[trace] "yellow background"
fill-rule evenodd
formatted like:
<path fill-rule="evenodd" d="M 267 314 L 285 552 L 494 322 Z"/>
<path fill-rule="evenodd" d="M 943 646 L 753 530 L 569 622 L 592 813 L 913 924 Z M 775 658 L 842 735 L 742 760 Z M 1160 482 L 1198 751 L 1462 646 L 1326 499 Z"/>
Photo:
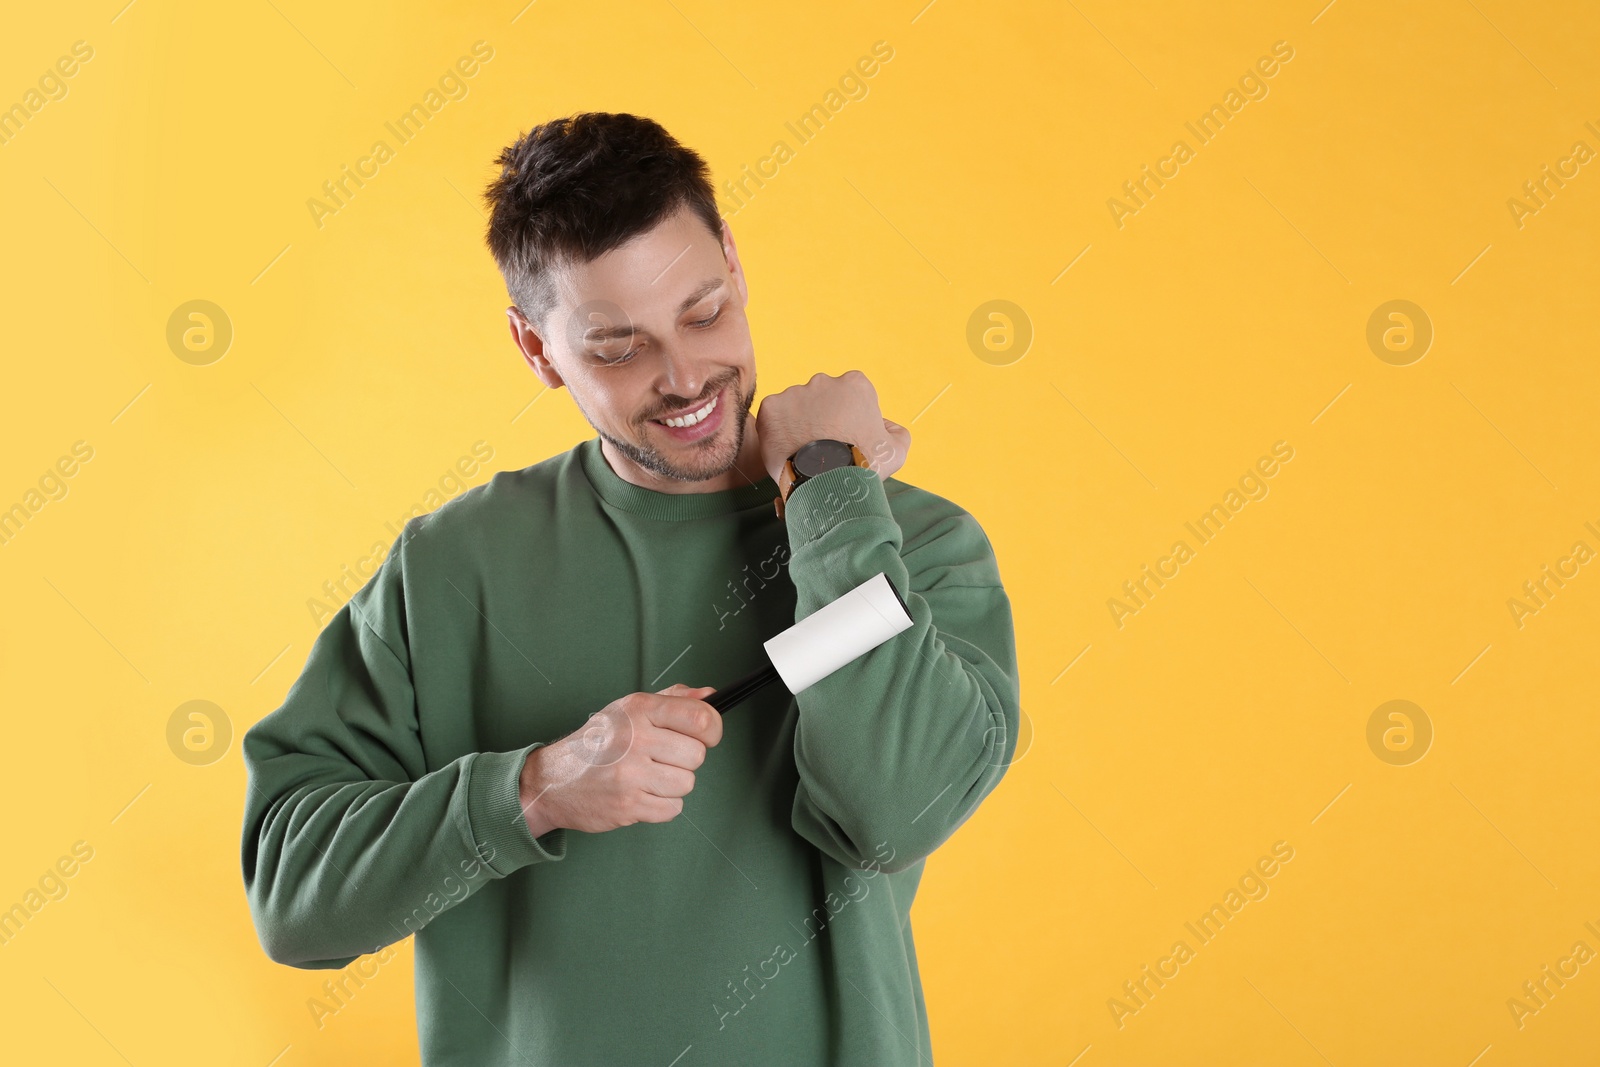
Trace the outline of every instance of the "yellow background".
<path fill-rule="evenodd" d="M 833 3 L 769 9 L 696 0 L 638 3 L 307 4 L 109 1 L 8 9 L 0 39 L 0 106 L 18 101 L 80 39 L 94 54 L 0 151 L 5 382 L 0 434 L 0 508 L 17 504 L 80 439 L 95 453 L 0 551 L 5 703 L 0 908 L 19 902 L 78 840 L 94 854 L 0 951 L 0 1057 L 13 1062 L 255 1065 L 416 1062 L 409 944 L 319 1029 L 306 1005 L 330 975 L 270 963 L 250 927 L 239 866 L 240 734 L 279 704 L 318 632 L 306 602 L 358 561 L 480 440 L 494 449 L 491 471 L 537 463 L 592 434 L 567 395 L 546 396 L 510 344 L 478 199 L 499 149 L 533 124 L 579 110 L 641 111 L 706 155 L 720 186 L 788 140 L 794 156 L 731 219 L 748 278 L 762 392 L 858 367 L 915 440 L 903 478 L 963 504 L 987 529 L 1014 605 L 1028 734 L 1001 788 L 929 863 L 914 913 L 937 1064 L 1553 1064 L 1591 1062 L 1600 1032 L 1600 962 L 1591 961 L 1519 1029 L 1506 1001 L 1600 928 L 1600 733 L 1594 724 L 1600 564 L 1592 561 L 1519 627 L 1507 603 L 1581 541 L 1600 551 L 1595 294 L 1600 275 L 1600 162 L 1591 161 L 1520 227 L 1507 203 L 1581 141 L 1600 151 L 1600 13 L 1581 2 L 1116 4 Z M 494 56 L 337 214 L 316 225 L 306 204 L 481 39 Z M 1280 840 L 1295 856 L 1146 1006 L 1117 1025 L 1107 1005 Z M 224 308 L 235 334 L 223 359 L 192 366 L 167 347 L 168 316 L 195 298 Z M 1367 746 L 1368 717 L 1394 698 L 1423 708 L 1435 737 L 1421 761 L 1391 766 Z M 1396 298 L 1422 307 L 1435 333 L 1423 359 L 1392 366 L 1367 346 L 1368 317 Z M 197 698 L 222 707 L 234 736 L 218 761 L 190 766 L 167 745 L 174 709 Z M 1023 358 L 980 359 L 966 341 L 969 316 L 994 298 L 1018 304 L 1034 330 Z M 895 53 L 807 145 L 785 130 L 881 39 Z M 1209 545 L 1185 531 L 1281 440 L 1294 454 Z M 1208 145 L 1186 130 L 1281 40 L 1294 53 Z M 1182 138 L 1195 156 L 1119 228 L 1106 202 Z M 1107 604 L 1182 538 L 1195 556 L 1120 628 Z"/>

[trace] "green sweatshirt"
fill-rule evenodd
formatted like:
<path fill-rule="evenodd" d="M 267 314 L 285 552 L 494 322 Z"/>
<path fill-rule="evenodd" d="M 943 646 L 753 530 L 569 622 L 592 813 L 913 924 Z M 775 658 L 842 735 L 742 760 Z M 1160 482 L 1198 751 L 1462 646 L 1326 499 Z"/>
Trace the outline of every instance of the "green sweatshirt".
<path fill-rule="evenodd" d="M 914 1065 L 934 1062 L 909 914 L 926 859 L 998 784 L 1016 749 L 1020 694 L 1010 607 L 989 541 L 973 516 L 939 496 L 857 466 L 829 471 L 797 487 L 777 518 L 774 481 L 714 493 L 664 494 L 626 482 L 609 467 L 596 436 L 551 459 L 494 477 L 406 526 L 376 573 L 325 625 L 282 705 L 248 730 L 241 747 L 249 778 L 242 834 L 243 877 L 256 930 L 270 959 L 299 968 L 336 969 L 414 933 L 419 1038 L 423 1064 L 696 1067 L 704 1065 Z M 520 810 L 518 777 L 530 751 L 570 734 L 614 698 L 673 685 L 725 687 L 766 662 L 762 642 L 882 571 L 906 600 L 915 625 L 795 696 L 777 680 L 725 713 L 723 740 L 708 752 L 678 818 L 593 834 L 558 828 L 535 839 Z"/>

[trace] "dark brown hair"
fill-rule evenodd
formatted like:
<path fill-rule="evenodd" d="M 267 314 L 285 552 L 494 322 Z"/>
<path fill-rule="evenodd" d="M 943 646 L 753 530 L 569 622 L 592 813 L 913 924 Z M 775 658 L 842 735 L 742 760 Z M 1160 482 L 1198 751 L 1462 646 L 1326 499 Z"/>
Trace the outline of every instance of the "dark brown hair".
<path fill-rule="evenodd" d="M 556 301 L 549 271 L 563 262 L 585 263 L 646 232 L 687 204 L 720 243 L 723 230 L 707 163 L 650 118 L 624 113 L 583 112 L 536 126 L 503 150 L 495 161 L 503 169 L 484 194 L 491 211 L 486 241 L 504 277 L 509 295 L 530 322 L 541 326 Z"/>

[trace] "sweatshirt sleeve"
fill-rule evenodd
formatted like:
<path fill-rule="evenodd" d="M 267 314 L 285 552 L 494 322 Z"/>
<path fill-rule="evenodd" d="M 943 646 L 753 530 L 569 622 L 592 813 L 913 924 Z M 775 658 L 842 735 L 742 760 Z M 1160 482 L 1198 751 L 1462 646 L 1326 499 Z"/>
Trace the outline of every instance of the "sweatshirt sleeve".
<path fill-rule="evenodd" d="M 906 546 L 880 476 L 866 468 L 845 466 L 807 480 L 791 494 L 784 511 L 790 543 L 789 573 L 797 591 L 796 622 L 883 571 L 910 609 L 914 625 L 796 695 L 799 714 L 794 745 L 799 782 L 792 813 L 793 829 L 830 857 L 854 867 L 872 864 L 892 873 L 924 859 L 951 835 L 998 784 L 1015 750 L 1021 710 L 1012 617 L 992 548 L 975 518 L 946 501 Z"/>
<path fill-rule="evenodd" d="M 536 839 L 523 818 L 518 784 L 525 759 L 541 742 L 511 752 L 471 752 L 430 771 L 426 766 L 404 628 L 404 534 L 372 579 L 326 623 L 282 705 L 248 730 L 240 746 L 248 777 L 242 838 L 242 865 L 250 912 L 263 948 L 275 962 L 310 969 L 337 968 L 415 932 L 483 886 L 532 863 L 565 858 L 565 834 L 560 827 Z"/>

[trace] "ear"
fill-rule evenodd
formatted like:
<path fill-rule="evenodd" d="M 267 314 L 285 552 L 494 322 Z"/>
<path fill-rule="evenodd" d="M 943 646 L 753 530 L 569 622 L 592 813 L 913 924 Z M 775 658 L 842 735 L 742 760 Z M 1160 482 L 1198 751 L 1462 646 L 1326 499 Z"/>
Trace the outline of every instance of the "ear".
<path fill-rule="evenodd" d="M 740 298 L 741 306 L 748 305 L 748 293 L 746 281 L 738 256 L 729 222 L 725 217 L 722 221 L 722 243 L 726 263 L 733 276 Z"/>
<path fill-rule="evenodd" d="M 564 382 L 548 356 L 543 339 L 517 306 L 513 305 L 506 309 L 508 323 L 513 340 L 531 369 L 546 387 L 553 389 L 562 387 Z"/>

